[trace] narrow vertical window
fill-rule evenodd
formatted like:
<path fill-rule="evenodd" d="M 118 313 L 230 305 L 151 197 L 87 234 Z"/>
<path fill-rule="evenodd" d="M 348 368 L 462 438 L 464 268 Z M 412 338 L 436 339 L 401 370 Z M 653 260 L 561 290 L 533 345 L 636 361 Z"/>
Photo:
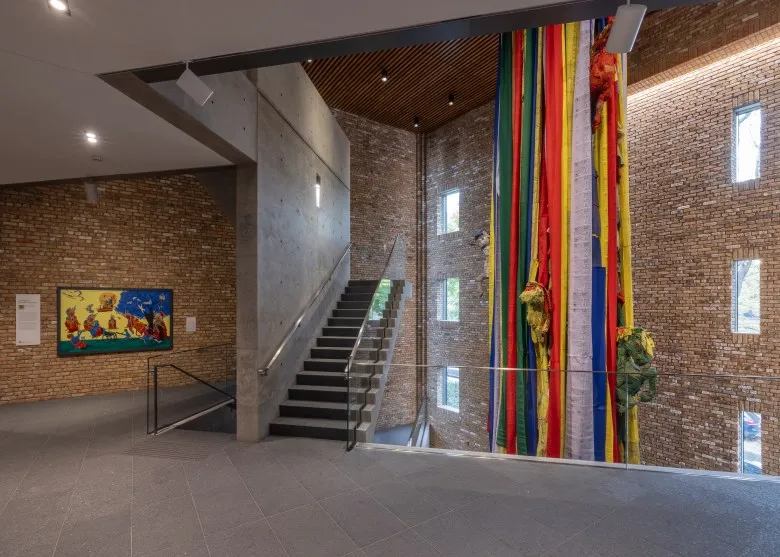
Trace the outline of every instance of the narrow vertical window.
<path fill-rule="evenodd" d="M 737 260 L 732 262 L 732 306 L 731 310 L 732 328 L 732 333 L 753 334 L 760 334 L 760 273 L 761 261 L 757 258 L 747 260 Z"/>
<path fill-rule="evenodd" d="M 442 281 L 439 297 L 439 321 L 459 321 L 459 278 L 447 278 Z"/>
<path fill-rule="evenodd" d="M 441 381 L 439 401 L 439 406 L 448 410 L 459 412 L 459 401 L 460 387 L 459 376 L 460 368 L 447 366 L 441 373 Z"/>
<path fill-rule="evenodd" d="M 460 198 L 460 190 L 451 190 L 443 194 L 441 200 L 441 217 L 439 220 L 439 234 L 445 234 L 458 231 L 460 230 L 459 210 Z"/>
<path fill-rule="evenodd" d="M 739 471 L 743 473 L 762 474 L 761 438 L 761 414 L 755 412 L 743 411 L 740 414 L 739 455 Z"/>
<path fill-rule="evenodd" d="M 760 175 L 761 125 L 761 110 L 760 105 L 754 104 L 734 110 L 734 144 L 733 149 L 734 161 L 734 182 L 742 182 L 757 179 Z"/>

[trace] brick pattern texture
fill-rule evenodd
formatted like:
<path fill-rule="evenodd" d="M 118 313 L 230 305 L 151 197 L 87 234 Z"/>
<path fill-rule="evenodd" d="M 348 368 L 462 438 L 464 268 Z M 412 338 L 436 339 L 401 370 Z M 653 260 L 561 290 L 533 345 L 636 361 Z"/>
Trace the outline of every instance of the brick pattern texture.
<path fill-rule="evenodd" d="M 658 373 L 744 374 L 762 377 L 777 376 L 780 342 L 780 140 L 780 39 L 763 46 L 628 97 L 628 120 L 636 323 L 653 331 L 657 346 Z M 780 381 L 661 377 L 657 401 L 640 407 L 642 461 L 647 464 L 736 471 L 738 459 L 738 415 L 745 406 L 762 413 L 763 473 L 780 474 Z M 761 181 L 746 187 L 732 183 L 732 121 L 734 108 L 741 103 L 759 101 L 762 109 Z M 731 261 L 748 255 L 761 257 L 761 336 L 736 335 L 731 332 Z"/>
<path fill-rule="evenodd" d="M 147 357 L 169 353 L 149 352 L 59 359 L 56 354 L 56 286 L 87 286 L 171 288 L 174 292 L 174 342 L 176 351 L 221 343 L 235 343 L 235 231 L 202 186 L 191 175 L 174 176 L 99 182 L 100 200 L 96 205 L 87 204 L 81 183 L 45 186 L 0 187 L 0 257 L 4 262 L 0 283 L 0 334 L 0 403 L 33 401 L 146 388 Z M 18 292 L 41 294 L 41 346 L 15 347 L 15 296 Z M 185 316 L 197 317 L 197 333 L 185 333 Z"/>
<path fill-rule="evenodd" d="M 735 54 L 734 50 L 728 51 L 728 47 L 744 37 L 762 32 L 780 23 L 780 3 L 775 0 L 723 0 L 716 2 L 657 11 L 647 16 L 638 36 L 634 49 L 629 56 L 629 70 L 627 74 L 630 83 L 637 82 L 697 59 L 712 62 L 714 53 L 727 47 L 725 54 Z"/>
<path fill-rule="evenodd" d="M 416 139 L 415 134 L 362 118 L 346 112 L 334 110 L 334 115 L 350 141 L 350 169 L 351 237 L 353 244 L 350 263 L 352 279 L 375 280 L 385 265 L 396 235 L 400 233 L 406 245 L 407 260 L 406 277 L 416 291 L 418 285 L 414 284 L 417 255 L 416 221 Z M 393 367 L 388 377 L 377 429 L 412 423 L 417 412 L 415 369 L 411 367 Z M 417 296 L 413 292 L 413 297 L 406 302 L 393 357 L 394 364 L 416 364 L 416 308 Z"/>
<path fill-rule="evenodd" d="M 473 369 L 467 366 L 485 366 L 488 360 L 488 313 L 487 280 L 481 281 L 485 258 L 472 239 L 477 229 L 489 230 L 492 180 L 494 106 L 492 102 L 478 108 L 426 135 L 425 144 L 427 163 L 426 179 L 427 201 L 428 312 L 427 355 L 429 365 L 460 365 L 460 412 L 437 407 L 443 385 L 441 370 L 430 369 L 426 372 L 432 447 L 464 450 L 487 451 L 489 447 L 485 426 L 487 422 L 488 408 L 489 377 L 486 371 Z M 440 294 L 444 278 L 460 278 L 460 318 L 458 322 L 443 322 L 438 319 Z M 442 194 L 454 189 L 460 190 L 460 229 L 456 232 L 438 235 Z"/>

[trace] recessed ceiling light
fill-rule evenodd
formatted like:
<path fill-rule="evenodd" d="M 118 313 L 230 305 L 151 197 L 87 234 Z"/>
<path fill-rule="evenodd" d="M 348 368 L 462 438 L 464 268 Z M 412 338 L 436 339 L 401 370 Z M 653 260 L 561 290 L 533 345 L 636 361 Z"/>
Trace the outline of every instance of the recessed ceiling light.
<path fill-rule="evenodd" d="M 97 144 L 98 142 L 98 138 L 97 136 L 94 132 L 88 131 L 84 134 L 87 142 L 91 144 Z"/>
<path fill-rule="evenodd" d="M 413 126 L 416 128 L 420 127 L 419 126 L 419 117 L 415 116 L 413 120 Z"/>
<path fill-rule="evenodd" d="M 58 12 L 63 13 L 70 16 L 70 9 L 67 0 L 48 0 L 48 4 L 50 8 Z"/>
<path fill-rule="evenodd" d="M 454 94 L 450 94 L 448 100 L 448 104 L 449 106 L 453 106 L 455 101 L 455 96 Z"/>
<path fill-rule="evenodd" d="M 381 76 L 380 78 L 382 82 L 387 82 L 388 80 L 388 75 L 387 71 L 383 69 L 381 72 L 380 76 Z"/>

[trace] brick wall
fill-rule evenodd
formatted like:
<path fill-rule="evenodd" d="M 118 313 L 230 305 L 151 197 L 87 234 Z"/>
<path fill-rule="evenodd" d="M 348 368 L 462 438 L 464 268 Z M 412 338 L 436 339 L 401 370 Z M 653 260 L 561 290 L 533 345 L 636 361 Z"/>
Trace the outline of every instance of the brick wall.
<path fill-rule="evenodd" d="M 4 261 L 0 282 L 0 336 L 0 402 L 22 402 L 146 388 L 147 357 L 167 353 L 151 352 L 71 358 L 56 357 L 56 286 L 91 286 L 169 288 L 174 290 L 174 348 L 178 350 L 235 341 L 235 231 L 204 189 L 192 176 L 180 176 L 99 182 L 100 202 L 94 206 L 86 202 L 82 183 L 51 186 L 0 187 L 0 257 Z M 41 346 L 15 347 L 15 296 L 18 292 L 41 294 Z M 185 334 L 185 316 L 197 317 L 197 333 Z"/>
<path fill-rule="evenodd" d="M 350 266 L 352 279 L 376 279 L 384 267 L 396 235 L 400 234 L 405 242 L 407 255 L 406 278 L 414 284 L 417 257 L 416 221 L 416 138 L 415 134 L 362 118 L 336 109 L 334 113 L 350 142 L 350 171 L 351 237 L 353 244 Z M 415 369 L 410 367 L 394 367 L 389 374 L 377 429 L 412 423 L 416 413 Z M 417 295 L 413 292 L 413 298 L 406 303 L 393 358 L 394 364 L 416 364 L 416 307 Z"/>
<path fill-rule="evenodd" d="M 432 447 L 484 451 L 489 449 L 485 426 L 487 422 L 489 382 L 487 371 L 472 369 L 466 366 L 485 366 L 488 360 L 488 315 L 487 280 L 480 282 L 485 259 L 479 247 L 473 244 L 474 230 L 489 229 L 493 157 L 493 134 L 494 106 L 492 102 L 470 112 L 426 135 L 427 241 L 428 307 L 427 358 L 430 365 L 460 365 L 460 413 L 438 407 L 439 391 L 442 387 L 441 371 L 432 369 L 427 372 L 427 383 Z M 460 321 L 453 323 L 439 321 L 439 296 L 443 278 L 456 277 L 460 279 Z M 453 189 L 460 190 L 460 231 L 438 235 L 442 194 Z"/>
<path fill-rule="evenodd" d="M 640 81 L 678 66 L 698 60 L 712 62 L 720 55 L 734 54 L 733 44 L 744 37 L 766 30 L 780 23 L 780 3 L 775 0 L 724 0 L 716 2 L 657 11 L 647 16 L 640 31 L 635 47 L 629 57 L 628 83 Z"/>
<path fill-rule="evenodd" d="M 777 376 L 780 356 L 780 265 L 780 39 L 758 48 L 628 97 L 628 120 L 636 323 L 655 332 L 658 372 L 718 373 Z M 763 413 L 762 441 L 764 473 L 780 474 L 780 429 L 778 409 L 780 382 L 699 378 L 661 378 L 657 402 L 642 407 L 640 421 L 644 463 L 735 471 L 737 467 L 738 414 L 745 406 Z M 735 106 L 757 99 L 762 107 L 761 181 L 746 188 L 732 185 L 732 119 Z M 761 258 L 761 336 L 735 335 L 731 333 L 731 261 L 753 253 Z"/>

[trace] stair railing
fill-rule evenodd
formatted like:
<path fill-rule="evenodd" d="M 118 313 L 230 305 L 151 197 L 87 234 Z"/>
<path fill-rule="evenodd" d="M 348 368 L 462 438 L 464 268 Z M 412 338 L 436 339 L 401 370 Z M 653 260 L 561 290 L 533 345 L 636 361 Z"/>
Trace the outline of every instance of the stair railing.
<path fill-rule="evenodd" d="M 406 256 L 405 243 L 399 233 L 395 238 L 384 266 L 378 277 L 378 281 L 373 293 L 369 307 L 361 324 L 356 341 L 350 353 L 344 374 L 347 388 L 347 417 L 346 421 L 347 435 L 346 451 L 352 450 L 357 442 L 357 430 L 360 425 L 362 413 L 366 405 L 367 394 L 371 387 L 371 378 L 367 380 L 367 385 L 352 387 L 352 369 L 362 340 L 367 329 L 368 322 L 372 317 L 373 309 L 376 303 L 381 303 L 381 299 L 389 293 L 383 286 L 383 281 L 405 278 Z M 353 395 L 358 407 L 355 421 L 351 421 Z M 372 369 L 371 367 L 363 366 L 364 369 Z M 394 269 L 393 264 L 399 267 Z"/>
<path fill-rule="evenodd" d="M 147 359 L 147 434 L 158 435 L 185 424 L 225 406 L 229 406 L 234 409 L 236 402 L 236 385 L 235 344 L 226 343 L 152 356 Z"/>
<path fill-rule="evenodd" d="M 304 319 L 308 314 L 321 294 L 332 280 L 344 259 L 350 251 L 354 243 L 350 242 L 333 268 L 326 279 L 320 285 L 291 327 L 290 327 L 282 341 L 279 345 L 271 358 L 266 365 L 258 369 L 258 373 L 263 376 L 266 376 L 296 332 L 301 325 Z"/>

